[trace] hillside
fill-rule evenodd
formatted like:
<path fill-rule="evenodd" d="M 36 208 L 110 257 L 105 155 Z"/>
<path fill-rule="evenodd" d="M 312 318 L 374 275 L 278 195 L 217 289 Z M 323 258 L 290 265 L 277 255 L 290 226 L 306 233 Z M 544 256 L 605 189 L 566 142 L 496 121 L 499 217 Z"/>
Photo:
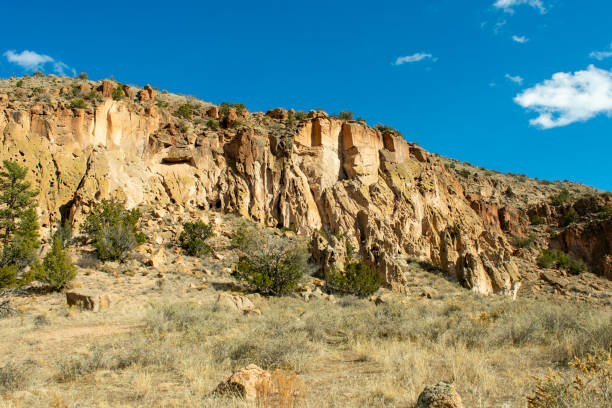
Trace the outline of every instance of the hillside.
<path fill-rule="evenodd" d="M 566 389 L 576 374 L 568 364 L 574 357 L 603 356 L 612 349 L 612 194 L 573 182 L 540 180 L 488 170 L 430 153 L 389 126 L 370 126 L 347 115 L 331 116 L 322 111 L 300 112 L 278 108 L 265 112 L 250 112 L 240 103 L 216 105 L 194 98 L 114 82 L 40 75 L 0 80 L 0 159 L 12 159 L 28 168 L 28 179 L 36 189 L 44 256 L 58 223 L 69 222 L 75 235 L 67 247 L 79 273 L 60 293 L 35 282 L 0 293 L 0 351 L 0 407 L 43 406 L 134 406 L 153 407 L 334 406 L 414 407 L 424 387 L 443 381 L 454 383 L 467 407 L 522 407 L 538 385 L 533 376 L 544 377 L 550 369 L 561 370 L 555 386 Z M 254 244 L 263 248 L 277 241 L 288 247 L 307 247 L 311 268 L 292 293 L 276 297 L 252 293 L 233 273 L 241 259 L 234 240 L 245 225 L 261 234 Z M 104 199 L 114 199 L 143 213 L 140 223 L 145 240 L 122 261 L 100 261 L 79 227 Z M 226 376 L 253 363 L 281 377 L 280 382 L 295 389 L 295 405 L 220 397 L 213 392 Z M 357 258 L 379 275 L 383 286 L 371 297 L 341 296 L 325 289 L 326 272 L 340 270 Z M 190 257 L 179 243 L 185 223 L 201 221 L 211 228 L 210 254 Z M 90 312 L 66 304 L 70 291 L 88 291 L 108 297 L 111 306 Z M 581 408 L 602 400 L 597 390 L 581 399 Z M 609 394 L 609 381 L 600 387 Z"/>
<path fill-rule="evenodd" d="M 167 206 L 172 203 L 190 210 L 203 209 L 238 214 L 267 226 L 292 229 L 305 237 L 324 230 L 316 257 L 325 265 L 344 262 L 345 243 L 332 237 L 343 236 L 382 277 L 387 285 L 400 291 L 406 282 L 402 270 L 408 258 L 432 263 L 457 279 L 463 285 L 479 293 L 512 292 L 528 273 L 537 273 L 536 259 L 542 249 L 556 248 L 584 261 L 595 275 L 612 278 L 610 194 L 574 183 L 538 181 L 522 176 L 506 175 L 476 168 L 429 153 L 395 133 L 391 128 L 376 129 L 357 121 L 335 119 L 320 111 L 296 114 L 279 108 L 265 113 L 250 113 L 240 105 L 219 107 L 196 99 L 111 83 L 56 77 L 26 77 L 0 81 L 0 128 L 4 137 L 0 157 L 17 159 L 31 169 L 34 183 L 40 190 L 42 227 L 47 229 L 63 218 L 77 224 L 95 201 L 113 196 L 131 205 Z M 550 198 L 565 191 L 570 194 L 554 206 Z M 113 99 L 112 90 L 118 87 L 119 98 Z M 570 219 L 563 219 L 570 210 Z"/>

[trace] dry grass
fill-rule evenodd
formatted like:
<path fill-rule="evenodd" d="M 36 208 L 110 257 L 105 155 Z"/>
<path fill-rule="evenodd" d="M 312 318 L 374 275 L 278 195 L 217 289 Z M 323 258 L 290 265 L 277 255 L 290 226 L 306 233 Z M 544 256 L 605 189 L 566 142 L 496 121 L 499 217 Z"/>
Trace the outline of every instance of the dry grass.
<path fill-rule="evenodd" d="M 244 402 L 211 395 L 211 391 L 229 373 L 252 362 L 274 372 L 273 381 L 262 392 L 261 406 L 280 407 L 306 406 L 310 407 L 343 406 L 410 407 L 424 387 L 443 380 L 454 382 L 469 407 L 523 407 L 534 382 L 531 375 L 542 375 L 550 368 L 563 369 L 572 357 L 612 349 L 612 315 L 609 310 L 528 300 L 511 301 L 500 297 L 481 298 L 459 290 L 445 299 L 424 300 L 397 297 L 393 301 L 377 306 L 368 301 L 347 297 L 334 304 L 319 299 L 307 303 L 292 297 L 255 300 L 263 316 L 248 317 L 220 308 L 212 301 L 188 302 L 173 301 L 151 305 L 143 315 L 141 328 L 119 335 L 94 339 L 87 347 L 28 368 L 30 381 L 27 385 L 16 366 L 6 365 L 0 372 L 3 389 L 10 393 L 16 406 L 38 406 L 52 404 L 56 395 L 69 406 L 79 403 L 83 406 L 196 406 L 229 407 L 246 406 Z M 44 326 L 32 321 L 30 330 L 48 330 L 61 323 L 60 318 L 46 316 Z"/>

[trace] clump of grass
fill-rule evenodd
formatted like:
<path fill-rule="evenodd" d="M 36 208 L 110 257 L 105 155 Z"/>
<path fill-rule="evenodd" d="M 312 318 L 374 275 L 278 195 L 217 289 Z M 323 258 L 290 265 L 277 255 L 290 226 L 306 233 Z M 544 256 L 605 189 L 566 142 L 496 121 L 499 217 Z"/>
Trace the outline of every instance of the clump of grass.
<path fill-rule="evenodd" d="M 27 382 L 28 376 L 28 370 L 25 365 L 13 362 L 8 362 L 7 364 L 0 368 L 0 390 L 9 391 L 14 391 L 23 388 Z"/>
<path fill-rule="evenodd" d="M 536 226 L 544 224 L 546 221 L 546 219 L 537 215 L 535 215 L 530 219 L 531 225 L 532 225 Z"/>

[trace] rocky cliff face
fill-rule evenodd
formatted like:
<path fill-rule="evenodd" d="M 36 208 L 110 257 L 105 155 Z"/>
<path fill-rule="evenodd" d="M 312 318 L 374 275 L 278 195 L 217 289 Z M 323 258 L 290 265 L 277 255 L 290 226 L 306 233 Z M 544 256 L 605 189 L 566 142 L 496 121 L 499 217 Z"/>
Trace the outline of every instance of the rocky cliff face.
<path fill-rule="evenodd" d="M 401 292 L 404 288 L 406 259 L 413 258 L 432 263 L 458 279 L 461 283 L 479 293 L 510 292 L 520 284 L 522 272 L 516 265 L 516 248 L 509 242 L 511 235 L 524 236 L 530 232 L 529 212 L 533 205 L 546 199 L 548 192 L 544 187 L 529 193 L 524 201 L 507 196 L 505 184 L 482 177 L 470 180 L 458 175 L 446 159 L 431 154 L 390 131 L 381 132 L 360 122 L 337 120 L 320 111 L 312 111 L 303 120 L 295 120 L 286 110 L 277 109 L 264 114 L 226 106 L 220 109 L 204 102 L 168 94 L 156 94 L 150 86 L 140 90 L 123 86 L 124 96 L 120 101 L 110 98 L 117 84 L 107 81 L 100 83 L 62 78 L 29 78 L 23 87 L 16 87 L 16 79 L 0 81 L 0 157 L 18 160 L 32 170 L 32 180 L 40 190 L 40 220 L 45 230 L 63 218 L 78 223 L 96 201 L 106 198 L 122 199 L 129 205 L 172 205 L 237 213 L 266 225 L 291 228 L 300 234 L 313 235 L 313 254 L 325 267 L 344 262 L 346 247 L 354 247 L 363 259 L 380 273 L 386 284 Z M 596 226 L 564 234 L 560 244 L 566 249 L 576 241 L 603 271 L 612 249 L 602 243 Z M 609 221 L 601 226 L 608 235 L 611 230 Z M 74 99 L 85 98 L 85 108 Z"/>

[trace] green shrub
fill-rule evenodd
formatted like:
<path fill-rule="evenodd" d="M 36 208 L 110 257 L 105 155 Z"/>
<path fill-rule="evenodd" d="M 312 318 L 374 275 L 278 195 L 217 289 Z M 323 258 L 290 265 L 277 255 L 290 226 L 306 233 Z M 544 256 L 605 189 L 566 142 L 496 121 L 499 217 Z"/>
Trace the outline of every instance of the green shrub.
<path fill-rule="evenodd" d="M 573 207 L 570 207 L 566 212 L 561 219 L 561 226 L 564 226 L 563 227 L 567 226 L 578 219 L 578 215 L 576 211 L 575 211 Z"/>
<path fill-rule="evenodd" d="M 100 93 L 96 90 L 91 90 L 84 98 L 87 100 L 95 101 L 96 100 L 100 100 L 101 98 L 101 97 Z"/>
<path fill-rule="evenodd" d="M 570 194 L 568 190 L 567 189 L 563 189 L 562 191 L 555 195 L 551 196 L 551 204 L 558 206 L 563 204 L 567 202 L 570 198 Z"/>
<path fill-rule="evenodd" d="M 358 122 L 360 122 L 366 124 L 366 119 L 361 117 L 357 117 L 356 120 Z"/>
<path fill-rule="evenodd" d="M 530 219 L 531 224 L 535 226 L 544 224 L 546 221 L 546 219 L 537 215 L 535 215 Z"/>
<path fill-rule="evenodd" d="M 288 118 L 285 123 L 286 127 L 292 127 L 295 123 L 295 117 L 293 113 L 289 112 Z"/>
<path fill-rule="evenodd" d="M 15 286 L 19 283 L 17 277 L 18 273 L 16 265 L 7 265 L 5 266 L 0 266 L 0 288 L 6 288 Z"/>
<path fill-rule="evenodd" d="M 79 98 L 71 101 L 71 105 L 70 103 L 71 108 L 81 109 L 85 109 L 87 107 L 85 102 L 83 99 Z"/>
<path fill-rule="evenodd" d="M 457 173 L 464 178 L 468 178 L 469 177 L 471 173 L 466 169 L 460 169 L 462 170 L 458 170 Z"/>
<path fill-rule="evenodd" d="M 293 243 L 277 237 L 268 237 L 265 242 L 261 236 L 259 245 L 246 249 L 236 265 L 233 275 L 248 286 L 252 290 L 265 295 L 273 295 L 278 296 L 287 294 L 293 291 L 302 277 L 307 271 L 308 254 L 305 248 L 297 246 Z"/>
<path fill-rule="evenodd" d="M 219 114 L 222 116 L 227 116 L 229 113 L 230 107 L 231 107 L 229 103 L 225 102 L 222 102 L 219 106 Z"/>
<path fill-rule="evenodd" d="M 612 206 L 605 205 L 597 207 L 597 211 L 598 213 L 600 218 L 603 219 L 612 218 Z"/>
<path fill-rule="evenodd" d="M 538 258 L 537 261 L 538 266 L 542 268 L 554 268 L 566 270 L 573 274 L 579 274 L 588 271 L 588 268 L 582 260 L 576 259 L 561 251 L 552 249 L 548 249 L 543 251 Z"/>
<path fill-rule="evenodd" d="M 523 238 L 515 236 L 512 237 L 512 243 L 515 247 L 520 248 L 525 248 L 530 246 L 535 242 L 535 238 L 534 235 L 529 235 L 529 237 L 525 237 Z"/>
<path fill-rule="evenodd" d="M 69 244 L 72 238 L 72 227 L 68 221 L 63 221 L 65 222 L 57 224 L 56 230 L 53 235 L 53 239 L 58 239 L 64 249 Z"/>
<path fill-rule="evenodd" d="M 356 262 L 347 264 L 344 271 L 340 271 L 333 269 L 327 274 L 325 278 L 327 287 L 333 291 L 363 297 L 369 296 L 376 292 L 380 287 L 381 283 L 381 279 L 379 275 L 373 271 L 363 262 Z"/>
<path fill-rule="evenodd" d="M 403 134 L 397 130 L 389 126 L 381 124 L 378 124 L 374 127 L 382 133 L 390 132 L 397 136 L 401 136 Z"/>
<path fill-rule="evenodd" d="M 245 105 L 241 103 L 235 103 L 231 105 L 235 108 L 235 109 L 238 116 L 240 116 L 246 109 Z"/>
<path fill-rule="evenodd" d="M 85 72 L 81 72 L 79 75 L 79 79 L 86 80 L 90 79 L 89 78 L 87 73 Z"/>
<path fill-rule="evenodd" d="M 212 226 L 208 225 L 201 221 L 198 221 L 193 223 L 191 222 L 185 224 L 179 238 L 180 247 L 185 250 L 188 255 L 200 257 L 212 253 L 212 248 L 205 241 L 213 235 Z"/>
<path fill-rule="evenodd" d="M 89 237 L 96 251 L 97 257 L 101 260 L 118 260 L 123 258 L 127 252 L 134 248 L 136 245 L 145 241 L 144 235 L 140 232 L 138 227 L 140 216 L 140 211 L 136 209 L 129 210 L 125 209 L 124 205 L 116 201 L 102 200 L 99 204 L 94 207 L 87 217 L 84 224 L 81 228 L 84 233 Z"/>
<path fill-rule="evenodd" d="M 230 237 L 230 242 L 233 248 L 238 249 L 244 252 L 249 252 L 259 244 L 261 240 L 261 237 L 256 228 L 253 224 L 243 220 L 234 233 Z"/>
<path fill-rule="evenodd" d="M 188 129 L 188 127 L 186 123 L 182 121 L 181 120 L 178 124 L 178 128 L 181 133 L 186 133 Z"/>
<path fill-rule="evenodd" d="M 303 120 L 307 119 L 307 112 L 303 111 L 297 111 L 294 116 L 296 120 L 300 121 Z"/>
<path fill-rule="evenodd" d="M 195 109 L 194 105 L 190 103 L 184 103 L 186 104 L 181 104 L 177 109 L 175 113 L 177 117 L 178 116 L 181 117 L 187 120 L 191 120 L 193 114 Z"/>
<path fill-rule="evenodd" d="M 157 107 L 161 108 L 165 108 L 169 106 L 168 102 L 162 100 L 158 98 L 155 98 L 155 102 Z"/>
<path fill-rule="evenodd" d="M 349 111 L 341 111 L 337 116 L 339 120 L 349 121 L 353 120 L 353 112 Z"/>
<path fill-rule="evenodd" d="M 512 197 L 514 193 L 512 188 L 510 187 L 512 186 L 508 186 L 504 192 L 505 195 L 509 197 Z"/>
<path fill-rule="evenodd" d="M 206 125 L 209 129 L 216 130 L 219 128 L 219 122 L 214 119 L 209 119 L 206 123 Z"/>
<path fill-rule="evenodd" d="M 18 82 L 17 80 L 16 87 L 22 87 L 24 82 L 22 81 L 24 80 L 19 80 Z"/>
<path fill-rule="evenodd" d="M 121 84 L 118 84 L 112 91 L 111 95 L 113 100 L 118 101 L 122 99 L 126 96 L 122 86 Z"/>
<path fill-rule="evenodd" d="M 65 284 L 73 280 L 77 273 L 77 268 L 72 262 L 69 255 L 64 251 L 62 243 L 59 238 L 54 238 L 51 251 L 44 257 L 42 264 L 37 265 L 35 268 L 34 278 L 38 281 L 46 284 L 56 290 L 59 290 L 65 286 Z"/>
<path fill-rule="evenodd" d="M 326 274 L 325 281 L 327 288 L 333 291 L 363 297 L 370 296 L 380 288 L 380 276 L 369 268 L 364 262 L 355 262 L 347 264 L 344 268 L 344 271 L 333 269 Z"/>

